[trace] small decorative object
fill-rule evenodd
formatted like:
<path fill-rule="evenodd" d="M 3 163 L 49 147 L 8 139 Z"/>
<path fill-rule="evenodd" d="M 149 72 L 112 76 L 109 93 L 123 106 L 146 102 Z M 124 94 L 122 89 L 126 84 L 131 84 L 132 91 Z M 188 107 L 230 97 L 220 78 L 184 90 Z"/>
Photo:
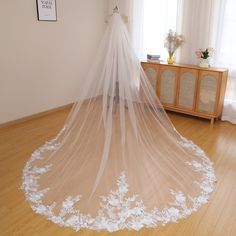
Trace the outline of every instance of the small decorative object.
<path fill-rule="evenodd" d="M 157 55 L 147 54 L 147 61 L 150 62 L 156 63 L 160 63 L 160 55 Z"/>
<path fill-rule="evenodd" d="M 56 7 L 56 0 L 36 0 L 37 6 L 37 12 L 38 20 L 41 21 L 55 21 L 57 20 Z"/>
<path fill-rule="evenodd" d="M 195 53 L 197 57 L 199 60 L 199 66 L 205 68 L 211 67 L 210 66 L 210 57 L 212 57 L 214 49 L 213 51 L 213 48 L 206 48 L 205 50 L 203 49 L 198 49 Z"/>
<path fill-rule="evenodd" d="M 167 48 L 168 53 L 168 57 L 167 60 L 168 64 L 173 64 L 174 62 L 174 54 L 177 49 L 183 44 L 184 40 L 183 36 L 178 34 L 172 30 L 169 30 L 168 34 L 166 36 L 164 44 L 164 47 Z"/>

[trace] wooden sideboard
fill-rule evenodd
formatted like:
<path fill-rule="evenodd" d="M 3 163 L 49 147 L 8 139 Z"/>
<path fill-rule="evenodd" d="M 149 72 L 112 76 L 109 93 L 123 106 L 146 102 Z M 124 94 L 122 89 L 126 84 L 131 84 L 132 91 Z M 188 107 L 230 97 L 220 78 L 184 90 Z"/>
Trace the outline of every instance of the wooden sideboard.
<path fill-rule="evenodd" d="M 210 119 L 212 123 L 221 116 L 222 112 L 226 87 L 227 82 L 228 70 L 221 68 L 202 68 L 194 65 L 174 64 L 167 64 L 163 63 L 159 64 L 150 62 L 142 62 L 142 66 L 149 80 L 156 92 L 165 109 L 173 111 Z"/>

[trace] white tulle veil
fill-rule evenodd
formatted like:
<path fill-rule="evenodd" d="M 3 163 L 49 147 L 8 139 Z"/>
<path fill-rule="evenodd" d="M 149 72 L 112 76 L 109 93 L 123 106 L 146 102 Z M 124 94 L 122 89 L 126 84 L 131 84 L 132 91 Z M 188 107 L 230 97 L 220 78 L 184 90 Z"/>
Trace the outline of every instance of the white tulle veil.
<path fill-rule="evenodd" d="M 55 139 L 51 140 L 34 152 L 24 168 L 22 188 L 30 205 L 35 212 L 43 215 L 55 223 L 64 226 L 71 227 L 77 231 L 83 228 L 95 230 L 107 230 L 111 232 L 123 229 L 133 229 L 138 230 L 144 227 L 154 227 L 186 217 L 208 201 L 209 195 L 213 190 L 215 178 L 214 171 L 212 164 L 201 149 L 183 137 L 176 131 L 165 112 L 140 65 L 132 49 L 126 27 L 119 13 L 114 13 L 110 20 L 96 57 L 93 63 L 88 76 L 84 79 L 84 83 L 78 92 L 78 98 L 62 130 Z"/>

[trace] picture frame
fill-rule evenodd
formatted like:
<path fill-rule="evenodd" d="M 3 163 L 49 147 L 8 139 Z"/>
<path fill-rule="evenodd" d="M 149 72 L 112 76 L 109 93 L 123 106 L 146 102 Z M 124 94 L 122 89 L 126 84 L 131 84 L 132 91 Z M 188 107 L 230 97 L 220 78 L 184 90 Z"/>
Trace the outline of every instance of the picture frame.
<path fill-rule="evenodd" d="M 38 21 L 57 21 L 57 13 L 56 4 L 56 0 L 36 0 L 37 10 L 37 15 Z"/>

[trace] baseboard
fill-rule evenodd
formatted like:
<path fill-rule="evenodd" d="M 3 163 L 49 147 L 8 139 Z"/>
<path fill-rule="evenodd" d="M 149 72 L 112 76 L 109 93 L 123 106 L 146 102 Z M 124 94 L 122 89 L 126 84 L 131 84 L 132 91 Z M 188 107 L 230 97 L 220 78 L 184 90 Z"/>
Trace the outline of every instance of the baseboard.
<path fill-rule="evenodd" d="M 38 113 L 28 116 L 15 120 L 0 124 L 0 128 L 7 127 L 18 124 L 31 120 L 39 118 L 50 114 L 58 111 L 71 108 L 73 105 L 73 103 L 69 104 L 55 108 L 42 112 Z"/>

